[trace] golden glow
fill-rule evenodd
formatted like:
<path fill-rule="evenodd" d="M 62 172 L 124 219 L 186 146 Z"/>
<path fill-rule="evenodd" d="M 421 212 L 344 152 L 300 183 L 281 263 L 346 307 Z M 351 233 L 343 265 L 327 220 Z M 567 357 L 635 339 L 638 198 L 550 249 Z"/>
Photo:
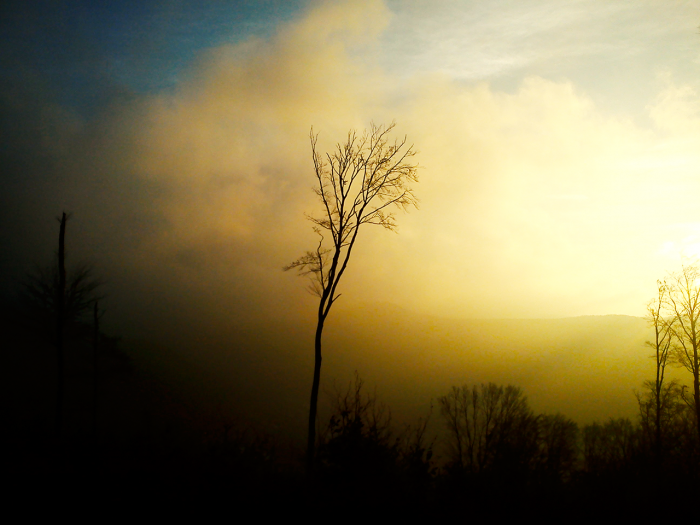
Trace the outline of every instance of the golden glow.
<path fill-rule="evenodd" d="M 398 302 L 418 311 L 480 317 L 531 317 L 605 313 L 641 314 L 657 278 L 678 261 L 678 254 L 697 255 L 697 242 L 686 242 L 700 184 L 697 141 L 700 136 L 700 96 L 689 86 L 675 84 L 671 76 L 661 77 L 658 97 L 644 110 L 651 124 L 641 125 L 628 118 L 606 112 L 572 82 L 527 75 L 511 92 L 499 91 L 485 82 L 463 83 L 443 74 L 423 72 L 404 79 L 381 67 L 374 51 L 391 18 L 382 2 L 321 4 L 304 18 L 283 27 L 271 41 L 254 40 L 209 51 L 192 69 L 190 78 L 173 94 L 153 97 L 126 115 L 132 150 L 120 149 L 118 165 L 127 165 L 165 189 L 157 203 L 169 226 L 153 233 L 151 259 L 187 250 L 201 254 L 197 278 L 213 282 L 239 272 L 244 280 L 255 266 L 272 288 L 288 289 L 288 278 L 275 271 L 311 241 L 302 212 L 313 210 L 312 173 L 307 135 L 312 124 L 319 133 L 319 150 L 328 151 L 351 127 L 362 129 L 370 122 L 398 122 L 397 132 L 407 134 L 420 153 L 421 181 L 416 190 L 422 210 L 401 218 L 398 236 L 366 235 L 344 285 L 367 299 Z"/>
<path fill-rule="evenodd" d="M 65 172 L 87 173 L 83 179 L 104 185 L 117 202 L 110 218 L 110 263 L 126 279 L 140 280 L 142 288 L 162 292 L 137 301 L 189 305 L 212 334 L 242 331 L 267 340 L 265 355 L 258 340 L 241 343 L 250 356 L 266 355 L 265 374 L 305 373 L 314 301 L 303 292 L 303 284 L 280 269 L 317 241 L 303 214 L 318 210 L 308 135 L 311 125 L 319 134 L 318 151 L 329 151 L 352 130 L 397 121 L 396 135 L 405 134 L 418 152 L 420 182 L 414 187 L 420 209 L 398 217 L 398 235 L 369 227 L 358 242 L 340 291 L 343 295 L 327 329 L 332 348 L 335 327 L 364 326 L 361 321 L 340 325 L 354 310 L 342 304 L 396 304 L 417 317 L 537 318 L 611 314 L 643 315 L 659 278 L 678 268 L 682 257 L 700 257 L 700 86 L 697 74 L 700 40 L 687 4 L 611 2 L 387 2 L 365 1 L 312 2 L 304 16 L 280 25 L 272 36 L 211 48 L 196 58 L 173 91 L 126 98 L 83 128 L 61 113 L 41 115 L 65 123 L 42 127 L 41 135 Z M 437 338 L 424 346 L 447 352 L 433 359 L 415 345 L 403 372 L 416 384 L 428 368 L 441 378 L 431 395 L 443 395 L 440 384 L 461 384 L 475 358 L 480 375 L 472 381 L 516 382 L 527 389 L 562 393 L 565 386 L 585 392 L 604 369 L 618 373 L 604 376 L 632 406 L 630 390 L 640 384 L 643 359 L 632 369 L 622 357 L 590 353 L 586 362 L 555 363 L 551 384 L 540 383 L 538 346 L 527 341 L 517 345 L 434 322 L 425 328 Z M 359 349 L 349 340 L 328 357 L 328 370 L 347 370 L 368 362 L 386 364 L 385 372 L 368 382 L 385 382 L 407 346 L 394 346 L 391 337 Z M 496 348 L 518 354 L 513 368 L 496 366 L 488 352 Z M 121 218 L 131 212 L 130 193 L 140 207 L 128 233 L 122 233 Z M 271 318 L 286 326 L 276 334 L 267 333 Z M 589 347 L 557 346 L 564 353 L 574 348 L 582 358 Z M 403 333 L 399 321 L 386 334 Z M 565 384 L 576 373 L 586 381 Z"/>

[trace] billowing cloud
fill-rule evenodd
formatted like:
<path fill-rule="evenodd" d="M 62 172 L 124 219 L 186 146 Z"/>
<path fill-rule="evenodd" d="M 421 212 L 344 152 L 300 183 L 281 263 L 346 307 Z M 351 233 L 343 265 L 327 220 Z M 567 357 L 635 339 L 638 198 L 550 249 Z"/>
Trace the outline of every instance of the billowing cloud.
<path fill-rule="evenodd" d="M 406 134 L 418 151 L 421 180 L 416 189 L 421 209 L 399 218 L 399 235 L 371 228 L 363 232 L 344 283 L 345 297 L 396 302 L 415 310 L 462 316 L 513 317 L 559 316 L 598 313 L 641 313 L 656 279 L 678 262 L 669 254 L 697 231 L 691 218 L 692 194 L 697 191 L 698 95 L 691 87 L 668 80 L 648 112 L 650 126 L 607 112 L 571 81 L 528 76 L 513 91 L 500 91 L 485 82 L 466 83 L 444 74 L 421 71 L 409 75 L 384 65 L 379 48 L 393 17 L 382 1 L 316 3 L 299 19 L 282 25 L 270 39 L 255 38 L 206 50 L 192 63 L 177 88 L 157 94 L 124 97 L 86 123 L 53 107 L 42 140 L 61 179 L 52 197 L 61 196 L 90 223 L 85 232 L 125 275 L 148 275 L 164 287 L 182 288 L 236 308 L 254 303 L 270 313 L 311 305 L 300 283 L 279 269 L 316 242 L 303 213 L 317 210 L 308 132 L 320 132 L 319 149 L 327 151 L 349 131 L 396 120 L 398 135 Z"/>
<path fill-rule="evenodd" d="M 188 250 L 211 263 L 218 259 L 211 247 L 237 249 L 236 243 L 267 246 L 266 253 L 282 254 L 274 249 L 290 234 L 289 224 L 301 218 L 310 196 L 300 191 L 314 184 L 309 168 L 309 132 L 312 125 L 325 133 L 360 125 L 366 121 L 367 107 L 372 105 L 375 71 L 349 56 L 353 51 L 378 35 L 388 14 L 381 3 L 368 2 L 359 9 L 356 3 L 323 5 L 310 12 L 306 18 L 285 27 L 270 41 L 252 39 L 240 44 L 226 46 L 210 50 L 192 67 L 189 77 L 175 92 L 147 100 L 132 125 L 135 145 L 125 153 L 134 157 L 134 168 L 141 176 L 167 188 L 158 204 L 169 225 L 164 249 Z M 272 267 L 280 268 L 282 259 L 268 262 Z"/>

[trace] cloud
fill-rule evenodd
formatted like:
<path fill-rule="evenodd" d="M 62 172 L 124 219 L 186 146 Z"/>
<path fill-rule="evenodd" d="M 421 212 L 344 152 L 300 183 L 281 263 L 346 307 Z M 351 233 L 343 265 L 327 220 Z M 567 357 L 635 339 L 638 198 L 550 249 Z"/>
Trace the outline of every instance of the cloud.
<path fill-rule="evenodd" d="M 44 146 L 56 160 L 57 182 L 41 202 L 66 202 L 89 223 L 84 232 L 113 269 L 140 286 L 183 291 L 192 305 L 202 302 L 250 312 L 253 305 L 273 314 L 312 306 L 300 282 L 280 270 L 317 241 L 303 213 L 317 210 L 308 134 L 312 125 L 319 134 L 319 150 L 328 151 L 352 129 L 397 120 L 397 134 L 406 134 L 418 151 L 421 180 L 416 189 L 421 209 L 399 218 L 399 235 L 372 228 L 363 231 L 343 285 L 344 298 L 395 302 L 417 310 L 458 316 L 507 317 L 563 316 L 590 313 L 634 313 L 635 303 L 642 309 L 669 259 L 658 250 L 660 243 L 680 242 L 689 232 L 670 233 L 673 224 L 684 222 L 694 205 L 697 123 L 698 95 L 688 87 L 668 85 L 648 112 L 657 127 L 645 129 L 631 120 L 607 114 L 572 82 L 528 76 L 512 92 L 502 92 L 483 82 L 467 83 L 427 70 L 407 78 L 383 66 L 377 49 L 393 17 L 382 1 L 315 3 L 303 17 L 281 26 L 273 37 L 211 48 L 196 59 L 175 90 L 118 101 L 92 121 L 82 123 L 56 110 Z"/>
<path fill-rule="evenodd" d="M 669 74 L 661 75 L 666 87 L 658 95 L 654 104 L 649 106 L 649 113 L 655 125 L 661 130 L 670 134 L 697 137 L 700 133 L 700 98 L 695 90 L 691 86 L 674 84 Z"/>
<path fill-rule="evenodd" d="M 406 272 L 399 270 L 404 282 L 412 282 L 416 303 L 442 311 L 471 315 L 552 315 L 586 307 L 584 303 L 591 300 L 590 288 L 605 296 L 622 259 L 628 256 L 620 237 L 629 234 L 647 197 L 644 179 L 633 182 L 642 186 L 632 196 L 628 186 L 635 174 L 618 169 L 622 159 L 635 158 L 653 141 L 649 133 L 626 121 L 600 114 L 595 105 L 568 82 L 554 82 L 536 77 L 525 79 L 517 92 L 510 94 L 495 92 L 486 84 L 464 86 L 446 77 L 433 77 L 417 82 L 402 121 L 420 148 L 420 161 L 425 167 L 419 193 L 422 199 L 422 210 L 403 221 L 419 232 L 403 254 Z M 588 196 L 577 201 L 557 202 L 549 197 L 554 194 Z M 628 239 L 630 248 L 638 239 Z"/>
<path fill-rule="evenodd" d="M 135 157 L 135 168 L 146 178 L 164 183 L 168 188 L 168 198 L 161 205 L 178 235 L 178 243 L 187 238 L 191 242 L 213 235 L 241 238 L 272 235 L 287 221 L 290 210 L 290 198 L 300 187 L 299 173 L 308 171 L 309 155 L 308 133 L 312 124 L 325 131 L 361 124 L 369 96 L 366 84 L 372 84 L 374 73 L 348 57 L 351 47 L 377 37 L 387 13 L 379 2 L 366 2 L 362 5 L 355 3 L 323 4 L 302 19 L 285 27 L 270 41 L 252 39 L 240 44 L 220 47 L 207 52 L 191 70 L 188 80 L 174 93 L 153 98 L 144 105 L 143 112 L 133 124 L 136 149 L 128 153 Z"/>

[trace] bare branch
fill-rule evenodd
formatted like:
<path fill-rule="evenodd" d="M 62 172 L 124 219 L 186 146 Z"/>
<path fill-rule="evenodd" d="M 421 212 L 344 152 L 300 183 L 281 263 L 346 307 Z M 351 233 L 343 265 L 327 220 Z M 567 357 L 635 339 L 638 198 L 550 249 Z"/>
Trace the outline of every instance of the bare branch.
<path fill-rule="evenodd" d="M 418 166 L 409 161 L 416 153 L 405 137 L 389 142 L 388 136 L 395 126 L 393 122 L 387 126 L 371 124 L 370 129 L 358 137 L 355 131 L 349 131 L 345 143 L 337 143 L 334 151 L 326 154 L 324 161 L 317 149 L 317 136 L 311 128 L 310 139 L 317 186 L 314 191 L 321 201 L 323 212 L 320 216 L 306 215 L 317 229 L 330 231 L 333 247 L 323 249 L 323 239 L 315 252 L 309 252 L 283 269 L 288 270 L 293 268 L 312 280 L 314 293 L 322 298 L 323 310 L 326 314 L 335 298 L 335 290 L 349 260 L 349 256 L 362 224 L 374 224 L 393 231 L 397 229 L 396 217 L 389 209 L 396 207 L 406 212 L 410 207 L 417 207 L 418 202 L 410 185 L 418 181 L 417 172 Z"/>
<path fill-rule="evenodd" d="M 412 146 L 407 146 L 407 137 L 390 143 L 387 137 L 395 126 L 394 122 L 386 126 L 377 126 L 373 123 L 360 137 L 351 129 L 344 144 L 336 144 L 335 150 L 326 154 L 324 161 L 317 149 L 318 135 L 310 131 L 312 158 L 317 184 L 313 191 L 321 201 L 322 210 L 319 216 L 306 215 L 321 238 L 315 251 L 309 251 L 282 269 L 287 270 L 294 269 L 311 281 L 309 291 L 320 298 L 315 343 L 315 365 L 309 419 L 307 450 L 307 468 L 312 469 L 315 443 L 315 420 L 321 364 L 321 335 L 325 321 L 332 306 L 339 297 L 337 287 L 346 269 L 361 226 L 371 223 L 396 232 L 397 224 L 392 209 L 396 207 L 404 211 L 418 204 L 410 184 L 418 182 L 417 172 L 418 166 L 409 160 L 416 154 Z M 324 247 L 323 230 L 330 232 L 332 246 Z"/>

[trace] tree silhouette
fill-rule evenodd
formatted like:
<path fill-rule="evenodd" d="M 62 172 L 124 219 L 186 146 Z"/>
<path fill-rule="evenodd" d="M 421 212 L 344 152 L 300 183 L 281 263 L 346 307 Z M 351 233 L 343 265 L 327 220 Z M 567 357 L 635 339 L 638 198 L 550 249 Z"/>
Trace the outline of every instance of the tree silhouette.
<path fill-rule="evenodd" d="M 639 453 L 639 429 L 628 418 L 611 418 L 603 424 L 597 422 L 584 426 L 582 433 L 583 439 L 583 458 L 585 471 L 597 476 L 608 475 L 621 472 L 632 467 L 634 459 Z"/>
<path fill-rule="evenodd" d="M 322 356 L 321 345 L 323 328 L 332 306 L 338 298 L 337 287 L 346 269 L 361 227 L 366 224 L 378 225 L 394 232 L 397 227 L 393 210 L 395 206 L 404 210 L 418 205 L 410 184 L 417 182 L 417 165 L 409 161 L 416 153 L 412 146 L 407 145 L 407 139 L 389 141 L 389 135 L 396 124 L 377 126 L 372 123 L 370 129 L 358 137 L 355 131 L 350 131 L 344 144 L 338 143 L 334 152 L 322 156 L 317 149 L 317 137 L 311 129 L 310 138 L 317 186 L 314 190 L 323 205 L 320 216 L 307 216 L 320 239 L 315 250 L 310 251 L 284 268 L 284 270 L 296 269 L 311 280 L 310 291 L 320 298 L 317 315 L 317 326 L 315 335 L 314 372 L 309 410 L 307 452 L 307 471 L 313 471 L 316 435 L 315 428 Z M 326 244 L 326 231 L 330 236 L 330 248 Z"/>
<path fill-rule="evenodd" d="M 385 477 L 390 476 L 399 456 L 399 440 L 392 435 L 390 411 L 382 404 L 378 402 L 376 394 L 370 395 L 362 393 L 363 383 L 356 371 L 354 379 L 345 393 L 337 392 L 334 410 L 327 427 L 325 434 L 320 441 L 318 459 L 323 468 L 324 475 L 351 487 L 360 483 L 366 483 L 371 478 Z"/>
<path fill-rule="evenodd" d="M 687 401 L 694 406 L 698 442 L 700 443 L 700 282 L 700 270 L 695 263 L 687 266 L 683 266 L 681 272 L 672 274 L 670 280 L 666 303 L 670 315 L 676 320 L 671 330 L 678 345 L 675 351 L 674 358 L 692 374 L 693 388 L 693 399 Z"/>
<path fill-rule="evenodd" d="M 23 284 L 23 299 L 27 310 L 27 316 L 33 324 L 37 324 L 40 330 L 47 330 L 46 335 L 56 347 L 57 376 L 55 428 L 57 437 L 61 437 L 63 422 L 63 409 L 65 373 L 65 359 L 64 355 L 66 336 L 75 334 L 67 334 L 67 327 L 74 331 L 85 329 L 78 322 L 94 309 L 96 301 L 101 298 L 97 290 L 102 284 L 100 280 L 94 277 L 92 267 L 86 264 L 77 265 L 70 273 L 66 268 L 66 255 L 65 244 L 66 226 L 69 215 L 63 212 L 60 219 L 58 250 L 54 262 L 47 267 L 38 269 L 27 277 Z"/>
<path fill-rule="evenodd" d="M 577 424 L 572 420 L 560 414 L 552 415 L 538 415 L 538 434 L 539 448 L 537 465 L 542 481 L 549 483 L 560 483 L 569 480 L 577 467 L 579 430 Z"/>
<path fill-rule="evenodd" d="M 678 317 L 672 316 L 667 318 L 664 308 L 668 300 L 669 288 L 665 281 L 657 281 L 657 297 L 647 305 L 647 321 L 654 330 L 654 342 L 647 341 L 646 345 L 653 349 L 656 368 L 656 377 L 654 382 L 648 381 L 644 385 L 649 393 L 637 396 L 640 407 L 640 413 L 642 420 L 642 426 L 652 440 L 656 467 L 660 467 L 663 448 L 662 443 L 662 431 L 665 412 L 670 409 L 672 394 L 678 386 L 673 382 L 668 385 L 664 385 L 666 367 L 673 349 L 673 331 Z"/>
<path fill-rule="evenodd" d="M 478 474 L 505 470 L 510 474 L 530 467 L 529 463 L 535 460 L 537 455 L 538 421 L 528 405 L 527 399 L 520 388 L 510 385 L 504 387 L 491 383 L 478 386 L 453 387 L 448 394 L 437 398 L 448 429 L 448 455 L 451 469 L 459 473 Z"/>
<path fill-rule="evenodd" d="M 391 505 L 420 508 L 430 488 L 434 472 L 432 461 L 434 440 L 427 439 L 427 418 L 420 418 L 416 425 L 407 425 L 402 432 L 395 433 L 389 408 L 378 400 L 376 390 L 372 393 L 363 393 L 364 383 L 356 371 L 354 378 L 345 392 L 336 391 L 333 411 L 325 431 L 321 433 L 317 454 L 316 475 L 321 482 L 319 488 L 326 503 L 352 502 L 354 509 L 368 509 Z"/>

